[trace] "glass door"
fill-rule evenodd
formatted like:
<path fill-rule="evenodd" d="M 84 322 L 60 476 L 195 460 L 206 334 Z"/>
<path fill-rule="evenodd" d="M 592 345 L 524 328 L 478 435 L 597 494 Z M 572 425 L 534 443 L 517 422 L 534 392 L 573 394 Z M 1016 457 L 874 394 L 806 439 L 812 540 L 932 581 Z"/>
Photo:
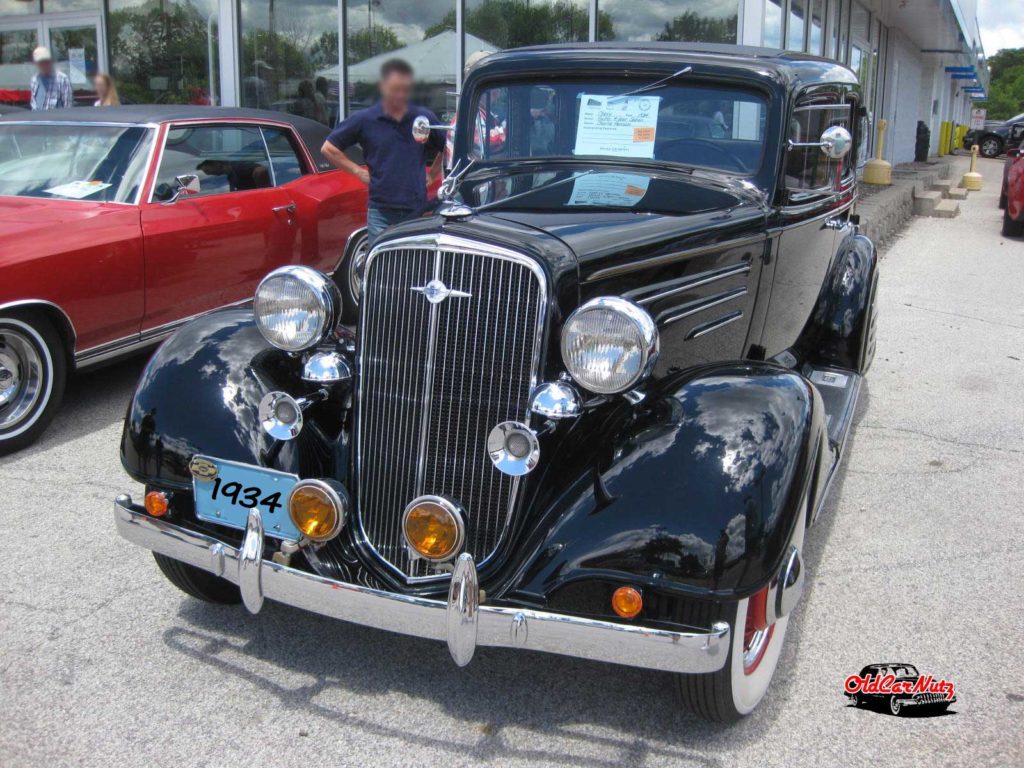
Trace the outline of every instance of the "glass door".
<path fill-rule="evenodd" d="M 0 103 L 28 107 L 30 82 L 36 68 L 32 61 L 32 52 L 39 44 L 50 48 L 56 67 L 69 76 L 77 104 L 92 104 L 93 78 L 97 71 L 106 71 L 106 48 L 103 35 L 102 15 L 96 12 L 24 15 L 16 20 L 0 22 Z"/>
<path fill-rule="evenodd" d="M 46 16 L 43 21 L 44 32 L 55 63 L 69 78 L 78 103 L 93 90 L 93 78 L 98 71 L 106 71 L 105 48 L 102 35 L 103 29 L 100 14 L 63 14 Z"/>
<path fill-rule="evenodd" d="M 32 62 L 32 51 L 39 44 L 40 34 L 40 25 L 36 22 L 20 21 L 0 24 L 0 104 L 26 105 L 29 99 L 29 84 L 35 68 Z"/>

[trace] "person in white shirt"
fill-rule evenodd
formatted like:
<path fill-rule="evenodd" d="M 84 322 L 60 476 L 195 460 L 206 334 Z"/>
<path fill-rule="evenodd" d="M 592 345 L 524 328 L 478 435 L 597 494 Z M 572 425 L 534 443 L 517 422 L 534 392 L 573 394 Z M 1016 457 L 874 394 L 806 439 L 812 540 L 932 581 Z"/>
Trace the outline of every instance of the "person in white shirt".
<path fill-rule="evenodd" d="M 33 61 L 36 65 L 38 71 L 31 77 L 30 88 L 30 105 L 32 110 L 36 111 L 58 109 L 73 106 L 73 95 L 70 80 L 67 75 L 54 67 L 50 49 L 41 46 L 34 49 L 33 54 Z"/>

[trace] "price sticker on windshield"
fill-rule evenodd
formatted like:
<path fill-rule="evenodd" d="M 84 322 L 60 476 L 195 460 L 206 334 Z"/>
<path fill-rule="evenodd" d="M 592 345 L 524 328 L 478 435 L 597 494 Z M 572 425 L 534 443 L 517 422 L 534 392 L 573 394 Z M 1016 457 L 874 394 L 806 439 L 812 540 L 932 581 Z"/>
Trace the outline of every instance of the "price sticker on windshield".
<path fill-rule="evenodd" d="M 589 155 L 642 158 L 653 159 L 660 103 L 661 97 L 648 95 L 622 96 L 582 94 L 574 154 L 579 155 Z"/>

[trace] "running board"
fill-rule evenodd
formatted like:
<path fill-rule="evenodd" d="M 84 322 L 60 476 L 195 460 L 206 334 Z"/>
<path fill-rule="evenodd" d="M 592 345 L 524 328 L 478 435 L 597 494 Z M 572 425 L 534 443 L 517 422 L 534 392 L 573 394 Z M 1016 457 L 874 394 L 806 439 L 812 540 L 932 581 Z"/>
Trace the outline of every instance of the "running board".
<path fill-rule="evenodd" d="M 815 366 L 806 363 L 800 371 L 816 388 L 821 396 L 826 416 L 826 427 L 829 443 L 831 461 L 824 487 L 811 519 L 812 524 L 817 517 L 826 498 L 836 471 L 843 456 L 855 412 L 863 376 L 846 369 Z"/>

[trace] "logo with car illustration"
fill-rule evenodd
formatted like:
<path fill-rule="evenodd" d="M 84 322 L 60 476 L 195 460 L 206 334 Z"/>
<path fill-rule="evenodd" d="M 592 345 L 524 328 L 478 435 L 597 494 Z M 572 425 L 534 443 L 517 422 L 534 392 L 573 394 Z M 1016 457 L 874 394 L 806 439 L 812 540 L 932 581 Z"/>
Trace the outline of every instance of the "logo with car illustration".
<path fill-rule="evenodd" d="M 859 674 L 847 676 L 844 685 L 844 694 L 854 706 L 886 711 L 897 716 L 913 713 L 926 716 L 946 713 L 950 705 L 957 701 L 954 683 L 945 679 L 936 679 L 931 675 L 921 675 L 914 665 L 903 663 L 881 663 L 865 666 Z"/>

